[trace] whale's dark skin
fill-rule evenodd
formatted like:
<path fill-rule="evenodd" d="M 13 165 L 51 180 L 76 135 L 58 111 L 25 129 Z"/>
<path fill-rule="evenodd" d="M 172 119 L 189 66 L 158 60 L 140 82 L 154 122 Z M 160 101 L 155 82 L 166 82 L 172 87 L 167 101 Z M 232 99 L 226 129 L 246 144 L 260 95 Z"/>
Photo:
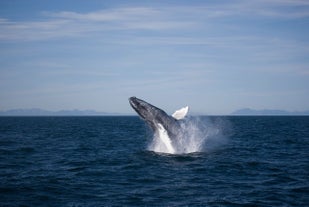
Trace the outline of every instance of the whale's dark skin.
<path fill-rule="evenodd" d="M 156 134 L 157 130 L 158 132 L 159 124 L 163 126 L 167 132 L 172 141 L 174 139 L 182 132 L 181 127 L 179 121 L 174 118 L 170 116 L 164 111 L 142 100 L 135 97 L 130 97 L 129 100 L 130 104 L 132 107 L 137 113 L 152 129 Z"/>

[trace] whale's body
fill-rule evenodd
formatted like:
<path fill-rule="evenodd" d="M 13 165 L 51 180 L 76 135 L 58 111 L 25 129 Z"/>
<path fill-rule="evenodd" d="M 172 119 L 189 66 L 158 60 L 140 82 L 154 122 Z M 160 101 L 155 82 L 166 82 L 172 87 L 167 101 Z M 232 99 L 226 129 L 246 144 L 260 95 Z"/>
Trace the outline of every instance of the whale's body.
<path fill-rule="evenodd" d="M 161 109 L 135 97 L 131 97 L 129 100 L 131 106 L 137 113 L 151 128 L 155 133 L 159 135 L 166 146 L 170 152 L 173 152 L 172 145 L 183 132 L 183 130 L 180 121 L 177 119 L 182 119 L 186 114 L 188 110 L 188 106 L 177 111 L 171 116 Z"/>

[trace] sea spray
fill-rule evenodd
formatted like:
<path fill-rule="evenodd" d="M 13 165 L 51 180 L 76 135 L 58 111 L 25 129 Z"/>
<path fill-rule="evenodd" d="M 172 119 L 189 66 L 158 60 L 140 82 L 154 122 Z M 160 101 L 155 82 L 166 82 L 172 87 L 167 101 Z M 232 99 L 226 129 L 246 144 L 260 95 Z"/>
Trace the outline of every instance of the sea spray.
<path fill-rule="evenodd" d="M 168 135 L 165 129 L 161 126 L 158 127 L 158 131 L 155 133 L 151 142 L 148 147 L 149 150 L 162 153 L 177 154 L 182 154 L 208 151 L 221 145 L 226 142 L 226 137 L 223 133 L 229 128 L 229 124 L 221 118 L 195 117 L 188 117 L 185 119 L 180 121 L 181 130 L 176 139 L 171 140 Z"/>

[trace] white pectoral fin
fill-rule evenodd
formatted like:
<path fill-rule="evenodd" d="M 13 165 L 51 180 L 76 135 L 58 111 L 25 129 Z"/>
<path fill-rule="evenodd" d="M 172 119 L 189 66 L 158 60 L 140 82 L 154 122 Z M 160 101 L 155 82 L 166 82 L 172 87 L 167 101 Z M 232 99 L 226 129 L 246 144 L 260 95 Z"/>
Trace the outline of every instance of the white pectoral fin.
<path fill-rule="evenodd" d="M 172 145 L 171 141 L 165 128 L 160 124 L 158 124 L 158 127 L 159 137 L 161 140 L 165 145 L 168 151 L 168 153 L 170 153 L 174 154 L 175 152 L 175 151 Z"/>
<path fill-rule="evenodd" d="M 175 111 L 172 115 L 172 117 L 173 117 L 178 120 L 183 119 L 186 115 L 188 113 L 189 107 L 187 106 L 185 107 L 184 107 L 180 109 Z"/>

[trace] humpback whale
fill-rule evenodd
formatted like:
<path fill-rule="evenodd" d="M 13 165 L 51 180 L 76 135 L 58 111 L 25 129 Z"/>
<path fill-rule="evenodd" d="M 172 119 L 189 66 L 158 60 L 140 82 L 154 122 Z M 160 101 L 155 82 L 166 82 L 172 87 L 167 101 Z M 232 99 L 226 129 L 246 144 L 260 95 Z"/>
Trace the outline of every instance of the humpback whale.
<path fill-rule="evenodd" d="M 130 97 L 129 102 L 132 107 L 137 113 L 150 127 L 154 132 L 154 133 L 158 134 L 168 149 L 169 152 L 174 153 L 173 142 L 177 142 L 177 138 L 183 134 L 183 129 L 179 120 L 183 119 L 186 115 L 188 111 L 188 106 L 176 111 L 172 116 L 168 115 L 166 112 L 159 108 L 150 104 L 143 100 L 139 99 L 135 97 Z"/>

